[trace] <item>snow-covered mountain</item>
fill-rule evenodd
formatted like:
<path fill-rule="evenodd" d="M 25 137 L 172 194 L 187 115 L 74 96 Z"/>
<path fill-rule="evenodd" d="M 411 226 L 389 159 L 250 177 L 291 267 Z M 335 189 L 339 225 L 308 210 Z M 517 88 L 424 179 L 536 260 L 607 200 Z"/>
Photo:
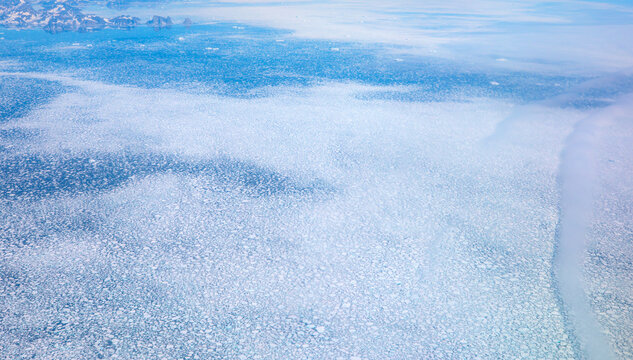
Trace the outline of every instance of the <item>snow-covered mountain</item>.
<path fill-rule="evenodd" d="M 76 0 L 56 0 L 34 3 L 27 0 L 0 0 L 0 25 L 17 28 L 41 28 L 48 32 L 55 33 L 66 31 L 88 31 L 109 28 L 129 29 L 141 24 L 141 19 L 128 15 L 121 15 L 110 19 L 92 14 L 84 14 Z M 172 20 L 168 17 L 155 16 L 147 24 L 156 28 L 163 28 L 172 25 Z"/>

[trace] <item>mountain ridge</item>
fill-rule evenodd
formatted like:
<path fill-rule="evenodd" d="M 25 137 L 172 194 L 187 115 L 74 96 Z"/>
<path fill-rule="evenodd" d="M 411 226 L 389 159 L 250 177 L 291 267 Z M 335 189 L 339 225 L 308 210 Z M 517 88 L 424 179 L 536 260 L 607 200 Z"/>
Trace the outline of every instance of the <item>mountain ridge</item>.
<path fill-rule="evenodd" d="M 0 0 L 0 26 L 12 28 L 39 28 L 51 33 L 70 31 L 84 32 L 109 28 L 114 29 L 130 29 L 142 24 L 141 19 L 130 15 L 121 15 L 111 18 L 106 18 L 93 14 L 84 14 L 76 0 L 56 0 L 34 3 L 28 0 Z M 174 24 L 169 16 L 165 17 L 154 15 L 152 19 L 144 23 L 157 29 L 167 28 Z M 186 18 L 185 23 L 190 24 L 190 20 Z"/>

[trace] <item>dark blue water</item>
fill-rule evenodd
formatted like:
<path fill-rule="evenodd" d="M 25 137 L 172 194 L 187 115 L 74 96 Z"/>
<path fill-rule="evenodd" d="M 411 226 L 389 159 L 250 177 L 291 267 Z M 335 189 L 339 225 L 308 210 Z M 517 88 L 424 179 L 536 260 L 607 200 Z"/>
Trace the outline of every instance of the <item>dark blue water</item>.
<path fill-rule="evenodd" d="M 206 177 L 227 187 L 227 191 L 240 191 L 250 196 L 268 196 L 280 194 L 300 193 L 303 197 L 315 192 L 331 191 L 331 186 L 319 181 L 308 184 L 297 183 L 292 177 L 242 161 L 223 158 L 208 162 L 192 161 L 183 160 L 173 156 L 124 152 L 120 154 L 92 153 L 71 156 L 33 155 L 3 156 L 0 166 L 0 200 L 38 200 L 45 197 L 61 194 L 70 194 L 75 195 L 87 192 L 106 191 L 121 185 L 131 179 L 138 179 L 151 175 L 166 173 Z"/>
<path fill-rule="evenodd" d="M 65 88 L 57 82 L 28 78 L 12 76 L 0 76 L 0 122 L 21 117 L 25 115 L 38 106 L 46 102 L 46 100 L 56 96 L 62 93 Z M 0 137 L 6 137 L 8 133 L 0 133 Z"/>
<path fill-rule="evenodd" d="M 527 100 L 544 99 L 558 94 L 584 79 L 497 70 L 491 73 L 444 60 L 403 55 L 393 55 L 384 46 L 295 39 L 284 31 L 230 24 L 216 24 L 190 27 L 177 26 L 159 31 L 146 27 L 141 27 L 128 31 L 107 30 L 89 33 L 66 33 L 51 35 L 41 31 L 5 31 L 5 41 L 0 42 L 0 58 L 18 60 L 25 71 L 53 72 L 68 71 L 87 79 L 146 87 L 211 86 L 217 92 L 235 96 L 252 96 L 252 90 L 264 87 L 283 85 L 308 85 L 321 81 L 353 81 L 378 85 L 417 85 L 425 90 L 397 94 L 377 94 L 381 96 L 418 101 L 444 100 L 455 96 L 455 92 L 467 91 L 471 94 Z M 494 81 L 504 86 L 490 85 Z"/>

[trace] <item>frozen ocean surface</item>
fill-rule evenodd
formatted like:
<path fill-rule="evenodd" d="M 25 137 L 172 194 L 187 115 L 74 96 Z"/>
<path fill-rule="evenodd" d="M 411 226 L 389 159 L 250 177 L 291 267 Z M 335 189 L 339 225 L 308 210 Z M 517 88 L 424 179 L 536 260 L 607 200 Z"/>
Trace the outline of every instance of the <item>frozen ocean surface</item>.
<path fill-rule="evenodd" d="M 193 18 L 194 26 L 155 30 L 149 27 L 81 33 L 0 28 L 0 346 L 1 359 L 501 359 L 632 359 L 633 353 L 633 47 L 624 39 L 633 32 L 633 8 L 626 2 L 538 2 L 522 5 L 490 0 L 473 3 L 357 2 L 132 2 L 122 10 L 144 18 L 154 13 Z M 96 6 L 105 16 L 118 10 Z"/>

